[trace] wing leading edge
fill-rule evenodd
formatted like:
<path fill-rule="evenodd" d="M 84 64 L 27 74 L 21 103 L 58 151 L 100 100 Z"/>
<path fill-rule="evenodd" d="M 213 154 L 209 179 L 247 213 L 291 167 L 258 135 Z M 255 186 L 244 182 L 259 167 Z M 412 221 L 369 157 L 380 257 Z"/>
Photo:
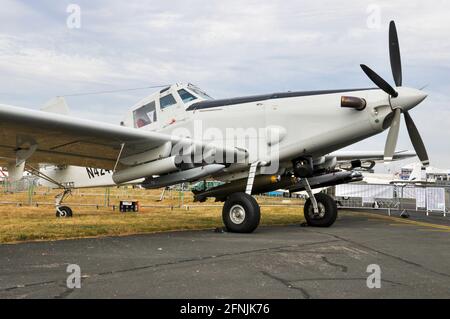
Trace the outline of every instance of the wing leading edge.
<path fill-rule="evenodd" d="M 362 160 L 371 160 L 377 162 L 384 162 L 384 151 L 336 151 L 328 155 L 335 157 L 338 162 L 345 161 L 349 161 L 357 159 Z M 408 158 L 417 156 L 415 152 L 407 151 L 397 151 L 394 155 L 393 160 L 400 160 Z"/>
<path fill-rule="evenodd" d="M 121 158 L 143 153 L 156 148 L 170 141 L 173 145 L 180 143 L 187 146 L 192 145 L 203 146 L 202 142 L 155 132 L 141 130 L 95 121 L 76 118 L 63 115 L 5 105 L 0 105 L 0 156 L 8 160 L 16 160 L 21 157 L 25 158 L 29 163 L 47 163 L 59 165 L 69 165 L 113 169 L 120 154 Z M 222 148 L 216 150 L 237 153 L 239 149 L 226 150 Z"/>

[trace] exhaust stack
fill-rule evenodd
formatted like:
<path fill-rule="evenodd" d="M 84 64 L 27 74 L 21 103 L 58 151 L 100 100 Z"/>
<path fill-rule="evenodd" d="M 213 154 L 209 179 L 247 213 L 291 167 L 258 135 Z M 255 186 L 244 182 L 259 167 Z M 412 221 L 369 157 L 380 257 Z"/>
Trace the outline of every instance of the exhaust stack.
<path fill-rule="evenodd" d="M 352 108 L 356 110 L 360 111 L 364 110 L 367 104 L 366 100 L 362 98 L 349 96 L 342 96 L 341 99 L 341 107 L 348 108 Z"/>

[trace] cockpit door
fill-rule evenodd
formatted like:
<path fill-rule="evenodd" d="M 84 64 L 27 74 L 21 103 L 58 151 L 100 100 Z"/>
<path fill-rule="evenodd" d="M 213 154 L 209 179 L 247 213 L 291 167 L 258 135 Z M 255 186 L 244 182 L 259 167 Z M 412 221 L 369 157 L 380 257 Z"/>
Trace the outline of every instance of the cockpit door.
<path fill-rule="evenodd" d="M 157 111 L 157 107 L 155 101 L 152 101 L 138 108 L 133 111 L 133 120 L 135 128 L 140 128 L 145 127 L 148 129 L 153 130 L 157 129 L 158 119 L 159 115 Z"/>

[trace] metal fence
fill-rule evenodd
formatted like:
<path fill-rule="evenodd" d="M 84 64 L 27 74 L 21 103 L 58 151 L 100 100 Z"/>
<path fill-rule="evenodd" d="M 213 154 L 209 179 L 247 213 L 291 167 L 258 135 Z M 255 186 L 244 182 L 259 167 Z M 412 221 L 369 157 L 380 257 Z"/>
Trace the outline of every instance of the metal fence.
<path fill-rule="evenodd" d="M 414 211 L 447 215 L 450 208 L 450 184 L 433 184 L 421 186 L 406 184 L 393 185 L 389 184 L 358 184 L 353 183 L 329 187 L 325 192 L 334 197 L 340 208 L 380 209 L 385 210 L 389 213 L 393 211 Z M 130 191 L 129 187 L 119 187 L 112 193 L 110 188 L 99 189 L 95 191 L 88 189 L 76 189 L 73 193 L 77 200 L 73 201 L 73 196 L 69 200 L 71 205 L 80 206 L 110 207 L 114 208 L 119 200 L 132 199 L 142 201 L 142 207 L 162 207 L 181 208 L 189 210 L 197 207 L 214 206 L 220 207 L 221 203 L 200 204 L 192 202 L 192 194 L 183 187 L 151 192 Z M 10 184 L 5 181 L 0 181 L 0 204 L 23 206 L 33 206 L 54 205 L 53 197 L 58 191 L 35 186 L 36 181 L 32 179 L 25 179 L 15 184 Z M 261 206 L 301 206 L 304 202 L 304 195 L 293 194 L 289 198 L 285 198 L 286 193 L 281 193 L 276 196 L 258 195 L 256 197 Z M 19 194 L 19 196 L 6 196 L 10 193 Z M 5 196 L 1 196 L 2 192 Z"/>
<path fill-rule="evenodd" d="M 385 209 L 390 213 L 391 210 L 400 211 L 415 211 L 427 213 L 440 213 L 445 216 L 448 214 L 450 206 L 450 185 L 442 184 L 433 184 L 420 186 L 409 184 L 388 185 L 380 184 L 346 184 L 328 188 L 327 193 L 335 198 L 339 207 L 344 208 Z"/>
<path fill-rule="evenodd" d="M 1 178 L 0 181 L 0 191 L 3 192 L 27 192 L 31 189 L 35 188 L 38 184 L 38 178 L 30 176 L 28 176 L 23 178 L 18 181 L 13 182 L 9 182 L 6 178 Z"/>
<path fill-rule="evenodd" d="M 130 186 L 83 189 L 74 189 L 65 202 L 66 205 L 76 207 L 94 207 L 97 209 L 109 208 L 114 210 L 118 207 L 120 200 L 128 200 L 139 201 L 140 207 L 147 208 L 153 207 L 190 210 L 198 208 L 211 207 L 222 207 L 224 203 L 201 203 L 193 202 L 193 194 L 185 184 L 182 188 L 182 185 L 176 187 L 149 191 L 140 189 L 134 189 Z M 0 205 L 29 206 L 38 207 L 55 205 L 54 198 L 61 190 L 38 186 L 31 180 L 22 180 L 13 184 L 4 181 L 0 183 Z M 281 196 L 258 195 L 254 197 L 256 198 L 261 207 L 300 207 L 305 203 L 301 196 L 293 196 L 288 198 Z"/>

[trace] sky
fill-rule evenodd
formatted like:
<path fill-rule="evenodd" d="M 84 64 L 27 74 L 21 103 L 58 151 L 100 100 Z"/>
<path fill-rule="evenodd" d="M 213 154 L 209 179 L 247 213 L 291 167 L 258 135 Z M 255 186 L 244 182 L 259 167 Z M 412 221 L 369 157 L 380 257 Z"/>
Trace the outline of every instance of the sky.
<path fill-rule="evenodd" d="M 0 103 L 38 109 L 54 96 L 145 87 L 182 82 L 194 83 L 216 98 L 222 98 L 294 90 L 310 90 L 373 87 L 372 83 L 360 69 L 359 64 L 366 63 L 393 85 L 388 52 L 388 24 L 393 18 L 397 24 L 403 64 L 403 85 L 423 89 L 430 95 L 425 101 L 410 112 L 427 147 L 432 166 L 450 169 L 450 40 L 450 1 L 443 0 L 425 1 L 412 0 L 380 1 L 347 0 L 341 1 L 242 1 L 193 0 L 189 1 L 110 0 L 84 1 L 45 0 L 35 1 L 0 0 Z M 153 92 L 154 88 L 103 94 L 66 97 L 73 116 L 118 124 L 129 107 Z M 347 148 L 351 150 L 382 150 L 387 136 L 386 132 Z M 413 149 L 403 122 L 397 149 Z M 415 161 L 410 159 L 382 168 L 394 170 L 407 163 Z"/>

